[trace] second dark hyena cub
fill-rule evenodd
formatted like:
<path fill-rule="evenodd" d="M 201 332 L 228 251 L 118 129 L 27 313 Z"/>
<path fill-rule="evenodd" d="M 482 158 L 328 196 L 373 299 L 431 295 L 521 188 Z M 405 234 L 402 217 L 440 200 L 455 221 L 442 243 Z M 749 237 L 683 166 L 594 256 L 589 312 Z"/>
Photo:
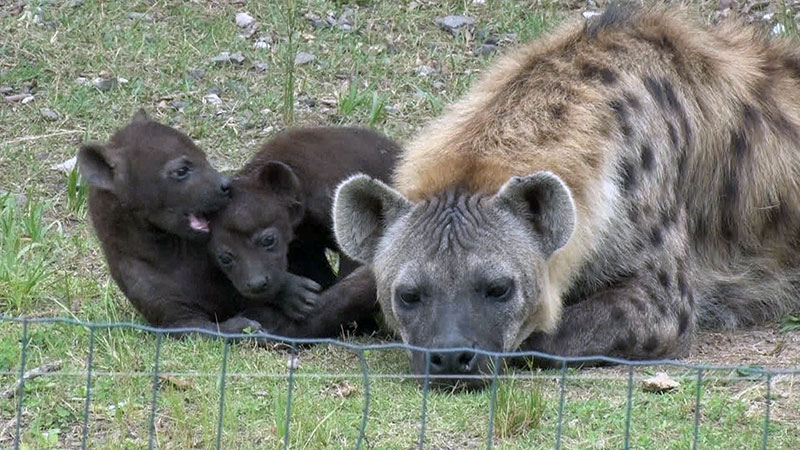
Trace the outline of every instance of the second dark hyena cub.
<path fill-rule="evenodd" d="M 312 280 L 325 289 L 338 280 L 326 257 L 326 249 L 339 250 L 333 235 L 331 213 L 333 192 L 338 183 L 354 173 L 362 172 L 387 181 L 400 147 L 377 132 L 358 128 L 317 127 L 286 131 L 266 143 L 232 181 L 232 202 L 212 219 L 214 227 L 210 248 L 218 263 L 242 295 L 251 301 L 271 303 L 279 308 L 291 319 L 300 320 L 314 310 L 315 295 L 302 295 L 302 282 L 298 289 L 297 276 Z M 314 315 L 335 324 L 333 329 L 323 326 L 314 332 L 310 323 L 306 333 L 327 334 L 321 330 L 335 330 L 340 322 L 352 321 L 374 312 L 374 290 L 371 273 L 365 269 L 331 291 L 326 293 Z M 343 254 L 340 258 L 338 279 L 346 278 L 358 265 Z M 347 302 L 356 299 L 373 298 L 372 302 L 361 307 L 343 307 Z M 313 290 L 314 286 L 306 283 L 306 290 Z"/>
<path fill-rule="evenodd" d="M 93 226 L 102 246 L 112 277 L 129 300 L 151 325 L 162 327 L 189 327 L 228 332 L 240 332 L 248 327 L 258 330 L 258 323 L 237 315 L 236 291 L 208 255 L 206 246 L 210 233 L 208 215 L 224 206 L 230 198 L 230 181 L 213 169 L 203 152 L 183 133 L 149 119 L 141 109 L 129 124 L 115 133 L 107 144 L 89 143 L 82 146 L 78 156 L 79 169 L 89 185 L 89 212 Z"/>

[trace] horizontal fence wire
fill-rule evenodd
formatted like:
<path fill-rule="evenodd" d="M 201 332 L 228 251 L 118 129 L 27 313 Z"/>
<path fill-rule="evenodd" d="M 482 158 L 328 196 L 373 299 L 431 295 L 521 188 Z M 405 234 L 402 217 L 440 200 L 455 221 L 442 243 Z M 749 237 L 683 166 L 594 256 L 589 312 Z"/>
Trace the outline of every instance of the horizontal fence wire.
<path fill-rule="evenodd" d="M 217 377 L 219 394 L 214 449 L 222 448 L 227 379 L 232 377 L 287 378 L 285 407 L 280 430 L 283 449 L 290 449 L 291 418 L 296 379 L 314 377 L 349 378 L 361 379 L 363 386 L 363 405 L 354 448 L 361 449 L 366 441 L 372 396 L 370 382 L 374 379 L 417 379 L 422 384 L 417 447 L 421 449 L 426 447 L 429 400 L 432 385 L 431 362 L 432 349 L 439 355 L 450 352 L 470 352 L 487 356 L 493 365 L 489 385 L 489 404 L 486 447 L 490 449 L 494 446 L 499 381 L 507 379 L 520 380 L 544 379 L 558 382 L 558 401 L 554 443 L 556 449 L 562 449 L 568 376 L 567 366 L 583 363 L 602 363 L 626 366 L 626 395 L 623 443 L 624 448 L 630 448 L 631 425 L 634 396 L 633 382 L 635 368 L 663 366 L 686 370 L 686 375 L 676 375 L 678 379 L 694 380 L 695 385 L 692 436 L 692 448 L 699 448 L 703 386 L 709 371 L 742 371 L 744 375 L 735 377 L 740 381 L 767 381 L 760 449 L 768 449 L 770 429 L 770 412 L 772 400 L 772 384 L 779 376 L 800 375 L 800 368 L 772 368 L 689 364 L 670 359 L 640 360 L 632 361 L 599 355 L 595 356 L 565 357 L 534 351 L 494 352 L 471 348 L 441 348 L 431 349 L 395 342 L 368 344 L 358 344 L 335 339 L 288 338 L 263 332 L 255 333 L 225 333 L 196 328 L 158 328 L 131 322 L 90 322 L 67 318 L 39 317 L 14 317 L 0 314 L 0 322 L 21 324 L 19 371 L 0 371 L 3 376 L 17 375 L 14 448 L 19 449 L 21 443 L 25 386 L 31 324 L 62 324 L 85 328 L 89 331 L 86 370 L 79 372 L 60 372 L 59 376 L 85 376 L 85 398 L 83 403 L 80 446 L 85 450 L 90 441 L 91 411 L 93 376 L 151 376 L 152 382 L 148 427 L 148 449 L 159 447 L 157 428 L 160 376 Z M 94 366 L 96 339 L 96 330 L 133 329 L 155 334 L 155 353 L 151 371 L 114 372 L 97 370 Z M 191 332 L 222 339 L 223 347 L 219 372 L 190 371 L 163 371 L 161 366 L 163 339 L 165 335 Z M 264 339 L 289 345 L 288 377 L 285 373 L 231 373 L 228 367 L 231 342 L 244 339 Z M 306 344 L 323 344 L 343 348 L 357 354 L 359 372 L 328 374 L 305 374 L 296 372 L 297 346 Z M 404 350 L 410 353 L 421 352 L 424 356 L 424 372 L 420 374 L 392 374 L 370 373 L 366 351 Z M 532 358 L 554 361 L 559 370 L 551 373 L 505 374 L 499 369 L 504 358 Z M 458 379 L 487 379 L 487 375 L 437 375 L 435 380 Z M 583 379 L 620 379 L 593 375 Z M 582 379 L 579 373 L 569 379 Z M 54 374 L 43 373 L 36 376 L 53 376 Z"/>

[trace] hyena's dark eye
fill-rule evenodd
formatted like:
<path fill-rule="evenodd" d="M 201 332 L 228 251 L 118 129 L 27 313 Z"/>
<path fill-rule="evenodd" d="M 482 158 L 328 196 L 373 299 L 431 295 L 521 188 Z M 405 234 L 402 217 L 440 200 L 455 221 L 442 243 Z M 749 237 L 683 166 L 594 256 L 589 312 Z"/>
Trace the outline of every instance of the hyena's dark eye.
<path fill-rule="evenodd" d="M 421 296 L 418 291 L 413 289 L 404 288 L 402 289 L 398 289 L 397 296 L 403 306 L 409 307 L 413 306 L 417 304 L 421 301 Z"/>
<path fill-rule="evenodd" d="M 514 287 L 513 279 L 505 278 L 501 278 L 488 283 L 483 290 L 483 294 L 485 298 L 496 301 L 504 301 L 510 298 Z"/>
<path fill-rule="evenodd" d="M 275 235 L 270 234 L 263 236 L 259 239 L 259 245 L 265 249 L 270 250 L 274 248 L 277 244 L 277 238 Z"/>
<path fill-rule="evenodd" d="M 189 176 L 191 172 L 191 168 L 187 166 L 183 166 L 179 168 L 172 171 L 172 177 L 178 180 L 184 180 L 189 177 Z"/>

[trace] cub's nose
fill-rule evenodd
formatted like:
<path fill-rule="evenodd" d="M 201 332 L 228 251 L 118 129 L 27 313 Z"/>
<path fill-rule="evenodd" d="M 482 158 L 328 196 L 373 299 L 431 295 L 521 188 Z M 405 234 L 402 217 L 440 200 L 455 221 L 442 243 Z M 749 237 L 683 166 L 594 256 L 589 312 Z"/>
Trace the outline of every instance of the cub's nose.
<path fill-rule="evenodd" d="M 268 286 L 268 279 L 263 276 L 259 277 L 255 277 L 249 280 L 246 284 L 248 291 L 254 294 L 258 294 L 262 293 L 266 291 Z"/>
<path fill-rule="evenodd" d="M 220 186 L 220 192 L 224 195 L 228 196 L 230 195 L 230 191 L 231 181 L 229 177 L 222 177 L 222 180 Z"/>

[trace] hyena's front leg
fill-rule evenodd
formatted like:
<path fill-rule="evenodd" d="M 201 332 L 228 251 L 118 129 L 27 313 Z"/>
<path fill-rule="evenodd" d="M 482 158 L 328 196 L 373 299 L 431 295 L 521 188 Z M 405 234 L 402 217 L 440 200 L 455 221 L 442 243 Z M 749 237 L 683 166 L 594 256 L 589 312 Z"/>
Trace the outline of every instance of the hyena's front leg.
<path fill-rule="evenodd" d="M 601 355 L 629 359 L 653 359 L 685 356 L 688 352 L 695 323 L 694 304 L 691 289 L 687 284 L 686 274 L 679 270 L 656 269 L 651 271 L 643 271 L 646 275 L 627 278 L 614 286 L 599 291 L 572 305 L 565 307 L 560 324 L 552 334 L 535 333 L 523 343 L 522 348 L 563 356 L 578 356 Z"/>

